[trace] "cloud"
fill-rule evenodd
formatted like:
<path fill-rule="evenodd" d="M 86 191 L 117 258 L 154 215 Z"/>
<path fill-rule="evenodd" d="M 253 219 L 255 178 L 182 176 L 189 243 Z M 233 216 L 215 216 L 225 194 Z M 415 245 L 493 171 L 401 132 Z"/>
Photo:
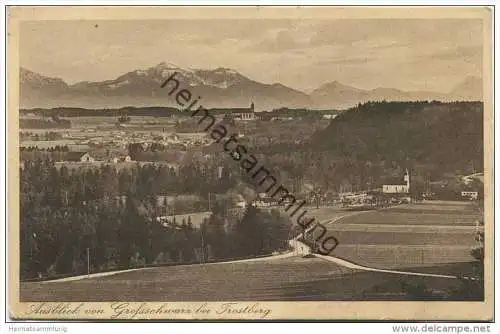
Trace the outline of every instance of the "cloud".
<path fill-rule="evenodd" d="M 438 41 L 444 44 L 455 45 L 479 43 L 482 41 L 482 24 L 480 20 L 472 19 L 363 19 L 344 19 L 342 20 L 325 21 L 316 25 L 316 28 L 311 40 L 310 46 L 338 44 L 346 45 L 351 43 L 368 42 L 380 39 L 390 41 L 390 43 L 381 47 L 391 47 L 391 44 L 398 45 L 415 45 Z"/>
<path fill-rule="evenodd" d="M 245 47 L 245 51 L 255 52 L 270 53 L 276 53 L 288 51 L 293 50 L 299 50 L 308 46 L 308 40 L 300 36 L 299 37 L 299 33 L 288 30 L 279 30 L 271 33 L 270 32 L 270 36 L 267 36 L 260 40 L 253 43 L 246 48 Z"/>
<path fill-rule="evenodd" d="M 411 59 L 408 59 L 407 63 L 415 63 L 428 62 L 443 61 L 451 63 L 454 62 L 466 62 L 477 63 L 478 65 L 482 63 L 482 48 L 478 46 L 457 46 L 453 47 L 438 48 L 433 50 L 428 50 L 425 54 L 417 55 Z"/>
<path fill-rule="evenodd" d="M 477 57 L 482 57 L 482 51 L 481 47 L 473 46 L 462 46 L 456 47 L 451 49 L 441 50 L 430 56 L 435 59 L 444 60 L 470 59 Z"/>
<path fill-rule="evenodd" d="M 318 62 L 315 64 L 321 66 L 328 65 L 357 65 L 366 64 L 374 60 L 378 60 L 376 59 L 378 58 L 363 56 L 359 57 L 354 57 L 350 58 L 346 57 L 346 58 L 331 59 L 323 61 Z"/>
<path fill-rule="evenodd" d="M 233 19 L 215 20 L 208 19 L 206 20 L 177 20 L 178 26 L 170 37 L 174 38 L 183 42 L 187 43 L 210 46 L 218 44 L 222 41 L 229 40 L 236 40 L 244 43 L 248 42 L 255 43 L 271 32 L 276 32 L 282 30 L 293 29 L 293 24 L 291 20 L 276 19 L 264 20 L 252 20 L 248 19 L 238 20 Z"/>
<path fill-rule="evenodd" d="M 369 39 L 369 30 L 365 25 L 360 24 L 359 20 L 336 20 L 332 21 L 324 21 L 317 24 L 310 40 L 309 46 L 338 45 L 343 45 L 355 42 L 357 42 Z"/>
<path fill-rule="evenodd" d="M 392 41 L 390 42 L 385 42 L 387 43 L 382 42 L 369 46 L 370 49 L 375 50 L 384 50 L 388 49 L 397 48 L 409 47 L 410 45 L 409 43 L 405 43 L 401 42 Z"/>

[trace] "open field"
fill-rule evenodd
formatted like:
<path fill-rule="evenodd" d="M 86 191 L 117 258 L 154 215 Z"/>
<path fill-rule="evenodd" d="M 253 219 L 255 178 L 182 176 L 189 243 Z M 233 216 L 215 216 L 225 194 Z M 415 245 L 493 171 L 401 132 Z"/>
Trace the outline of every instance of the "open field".
<path fill-rule="evenodd" d="M 340 244 L 330 255 L 342 258 L 356 263 L 361 265 L 384 269 L 399 269 L 405 267 L 410 268 L 435 265 L 462 262 L 468 262 L 474 260 L 470 254 L 472 247 L 467 245 L 448 245 L 444 246 L 436 245 L 415 245 L 411 246 L 399 245 L 385 245 L 363 244 L 359 245 L 347 244 Z M 418 272 L 426 272 L 419 268 Z M 441 274 L 441 271 L 435 272 Z"/>
<path fill-rule="evenodd" d="M 425 204 L 417 204 L 403 208 L 404 207 L 397 207 L 382 211 L 373 211 L 369 214 L 357 215 L 343 221 L 342 223 L 351 224 L 382 224 L 387 225 L 394 224 L 398 225 L 402 224 L 409 225 L 449 225 L 453 226 L 460 225 L 468 225 L 473 226 L 476 219 L 478 219 L 478 214 L 471 210 L 467 210 L 466 205 L 471 203 L 465 202 L 464 206 L 457 206 L 454 211 L 448 208 L 439 210 L 431 208 L 427 209 Z"/>
<path fill-rule="evenodd" d="M 332 252 L 332 256 L 340 257 L 362 265 L 380 268 L 418 267 L 457 262 L 468 262 L 474 260 L 469 251 L 477 244 L 474 238 L 476 230 L 474 221 L 479 218 L 479 214 L 475 212 L 471 203 L 467 202 L 446 202 L 442 201 L 405 205 L 378 211 L 371 211 L 346 217 L 326 226 L 340 241 L 340 245 Z"/>
<path fill-rule="evenodd" d="M 366 244 L 373 245 L 398 245 L 402 246 L 409 245 L 418 245 L 427 246 L 434 245 L 438 246 L 463 244 L 468 245 L 473 245 L 469 240 L 474 242 L 474 235 L 472 232 L 460 233 L 453 233 L 451 236 L 449 232 L 422 233 L 410 231 L 406 232 L 382 232 L 344 231 L 336 231 L 335 234 L 338 239 L 344 244 L 355 244 L 362 245 Z"/>
<path fill-rule="evenodd" d="M 471 250 L 476 244 L 474 237 L 476 231 L 475 222 L 479 217 L 470 202 L 446 201 L 434 201 L 422 203 L 403 205 L 381 210 L 351 212 L 338 207 L 307 208 L 308 216 L 315 217 L 317 221 L 321 221 L 328 231 L 328 235 L 334 235 L 341 244 L 330 254 L 362 265 L 380 268 L 393 269 L 405 267 L 417 267 L 458 262 L 467 262 L 472 261 Z M 321 234 L 321 229 L 317 228 L 315 235 Z"/>
<path fill-rule="evenodd" d="M 458 287 L 461 283 L 456 279 L 432 277 L 416 277 L 399 274 L 370 272 L 349 269 L 328 261 L 316 258 L 291 257 L 284 259 L 227 263 L 220 263 L 150 268 L 98 278 L 91 278 L 68 282 L 41 283 L 37 282 L 21 283 L 21 301 L 109 301 L 113 300 L 142 301 L 172 301 L 303 300 L 415 300 L 415 298 L 404 293 L 404 284 L 422 284 L 436 292 L 437 296 L 427 296 L 428 300 L 438 299 L 450 289 Z M 473 226 L 458 218 L 462 212 L 475 217 L 469 203 L 459 203 L 454 206 L 450 205 L 445 209 L 456 208 L 455 214 L 439 214 L 445 224 L 435 224 L 437 217 L 428 212 L 439 212 L 439 205 L 414 205 L 401 206 L 378 212 L 374 211 L 356 213 L 346 212 L 338 208 L 311 208 L 311 214 L 322 220 L 333 221 L 324 225 L 339 239 L 341 244 L 330 254 L 366 266 L 447 275 L 471 275 L 474 271 L 471 264 L 470 250 L 474 245 Z M 407 223 L 407 210 L 415 210 L 416 206 L 420 212 L 415 214 L 420 220 L 420 224 Z M 392 224 L 380 224 L 388 216 Z"/>
<path fill-rule="evenodd" d="M 337 277 L 348 270 L 319 259 L 305 259 L 299 258 L 280 261 L 248 262 L 243 263 L 192 265 L 147 269 L 140 271 L 125 273 L 102 278 L 87 279 L 73 282 L 49 283 L 23 283 L 21 295 L 24 300 L 65 300 L 69 298 L 73 300 L 91 300 L 108 301 L 112 300 L 143 301 L 152 300 L 156 301 L 169 300 L 185 301 L 190 300 L 242 300 L 249 298 L 256 300 L 267 300 L 283 296 L 287 286 L 296 283 L 325 279 Z M 93 293 L 88 293 L 89 289 L 98 290 Z"/>
<path fill-rule="evenodd" d="M 307 215 L 313 217 L 318 221 L 325 223 L 328 221 L 336 220 L 342 217 L 352 215 L 352 213 L 342 209 L 340 206 L 322 207 L 318 208 L 317 210 L 315 206 L 309 207 L 305 206 L 304 209 L 308 211 Z"/>
<path fill-rule="evenodd" d="M 387 284 L 400 295 L 396 299 L 408 299 L 402 292 L 400 282 L 423 282 L 428 286 L 440 290 L 455 286 L 459 283 L 456 279 L 416 277 L 392 274 L 354 271 L 317 258 L 289 258 L 271 261 L 177 266 L 173 267 L 152 268 L 105 277 L 85 279 L 76 281 L 51 283 L 21 283 L 20 295 L 22 301 L 193 301 L 280 300 L 363 300 L 367 299 L 380 300 L 394 300 L 394 296 L 387 297 L 377 286 Z"/>

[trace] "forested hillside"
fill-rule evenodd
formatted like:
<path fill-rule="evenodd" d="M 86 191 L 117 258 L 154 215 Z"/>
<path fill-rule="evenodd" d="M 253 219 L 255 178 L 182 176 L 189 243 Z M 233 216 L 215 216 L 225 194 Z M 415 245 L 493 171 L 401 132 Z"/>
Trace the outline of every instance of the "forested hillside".
<path fill-rule="evenodd" d="M 341 114 L 326 128 L 313 136 L 312 144 L 315 150 L 328 151 L 330 155 L 356 162 L 371 162 L 394 163 L 439 174 L 471 171 L 472 167 L 480 171 L 483 166 L 483 104 L 479 102 L 457 102 L 453 103 L 427 102 L 370 102 L 351 109 Z"/>

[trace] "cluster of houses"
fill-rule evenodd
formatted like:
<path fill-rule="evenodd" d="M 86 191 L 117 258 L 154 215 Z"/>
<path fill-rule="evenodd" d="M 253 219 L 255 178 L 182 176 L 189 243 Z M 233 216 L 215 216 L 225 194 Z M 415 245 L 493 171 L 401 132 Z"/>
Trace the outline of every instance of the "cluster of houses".
<path fill-rule="evenodd" d="M 83 129 L 81 134 L 69 133 L 64 133 L 63 138 L 70 140 L 78 145 L 84 145 L 88 147 L 101 147 L 103 146 L 115 148 L 124 148 L 131 142 L 143 142 L 156 143 L 165 146 L 172 146 L 179 145 L 187 147 L 208 145 L 211 139 L 206 136 L 203 137 L 192 135 L 193 134 L 181 136 L 175 133 L 169 133 L 167 129 L 163 127 L 162 131 L 122 131 L 124 130 L 116 131 L 102 132 L 91 137 L 89 137 L 89 132 L 97 132 L 97 129 Z"/>
<path fill-rule="evenodd" d="M 82 151 L 80 152 L 68 152 L 66 156 L 65 161 L 70 162 L 89 163 L 100 162 L 105 161 L 103 162 L 113 163 L 126 162 L 130 162 L 132 161 L 130 156 L 129 155 L 121 156 L 116 156 L 108 157 L 107 159 L 103 160 L 98 160 L 89 153 L 89 152 Z"/>
<path fill-rule="evenodd" d="M 461 195 L 463 199 L 473 200 L 477 200 L 479 196 L 479 195 L 478 191 L 463 191 L 462 190 Z"/>
<path fill-rule="evenodd" d="M 462 177 L 462 182 L 467 186 L 471 185 L 474 181 L 475 180 L 477 180 L 484 183 L 484 173 L 473 173 L 473 174 Z M 478 191 L 470 190 L 465 190 L 461 192 L 461 194 L 462 198 L 472 200 L 476 200 L 480 197 Z"/>
<path fill-rule="evenodd" d="M 368 191 L 363 191 L 353 192 L 352 189 L 342 192 L 338 194 L 339 201 L 343 207 L 350 209 L 366 209 L 395 204 L 408 203 L 412 202 L 412 197 L 410 196 L 411 178 L 409 171 L 406 169 L 402 178 L 396 178 L 382 185 L 382 187 Z M 478 191 L 466 186 L 471 183 L 470 178 L 466 177 L 464 178 L 469 182 L 464 182 L 465 187 L 456 195 L 463 200 L 477 200 L 480 195 Z M 481 173 L 475 174 L 472 176 L 480 179 L 484 175 Z"/>
<path fill-rule="evenodd" d="M 264 111 L 256 112 L 255 110 L 255 106 L 252 101 L 249 108 L 232 108 L 230 115 L 232 119 L 240 121 L 245 121 L 268 120 L 272 121 L 287 120 L 293 120 L 298 116 L 291 114 L 273 115 L 269 115 L 269 113 Z M 331 120 L 335 118 L 338 114 L 323 114 L 321 117 L 324 119 Z"/>
<path fill-rule="evenodd" d="M 381 204 L 381 202 L 391 202 L 390 199 L 394 198 L 397 203 L 409 202 L 410 200 L 409 194 L 410 190 L 410 176 L 408 171 L 406 169 L 402 180 L 396 180 L 393 182 L 383 185 L 382 189 L 378 189 L 371 191 L 366 191 L 354 192 L 350 191 L 340 193 L 336 195 L 328 194 L 323 194 L 318 202 L 318 194 L 312 193 L 306 195 L 305 198 L 306 202 L 310 204 L 325 204 L 329 205 L 337 203 L 342 203 L 343 206 L 349 208 L 362 208 L 364 209 L 374 207 Z M 276 206 L 280 205 L 279 201 L 265 193 L 259 193 L 257 197 L 252 201 L 252 205 L 261 208 Z"/>

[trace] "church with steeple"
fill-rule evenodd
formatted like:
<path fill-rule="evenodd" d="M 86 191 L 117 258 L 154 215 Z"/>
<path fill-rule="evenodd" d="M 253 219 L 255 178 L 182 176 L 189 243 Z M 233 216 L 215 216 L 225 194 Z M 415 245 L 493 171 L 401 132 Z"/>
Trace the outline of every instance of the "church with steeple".
<path fill-rule="evenodd" d="M 384 184 L 382 188 L 383 193 L 396 194 L 408 194 L 410 189 L 410 177 L 408 169 L 406 169 L 403 178 L 403 180 L 398 182 L 391 182 L 391 184 Z"/>
<path fill-rule="evenodd" d="M 238 112 L 233 114 L 233 117 L 238 120 L 247 121 L 252 121 L 257 119 L 255 112 L 255 106 L 253 102 L 252 101 L 249 108 L 245 108 L 243 109 L 245 110 L 240 112 L 238 109 Z"/>

